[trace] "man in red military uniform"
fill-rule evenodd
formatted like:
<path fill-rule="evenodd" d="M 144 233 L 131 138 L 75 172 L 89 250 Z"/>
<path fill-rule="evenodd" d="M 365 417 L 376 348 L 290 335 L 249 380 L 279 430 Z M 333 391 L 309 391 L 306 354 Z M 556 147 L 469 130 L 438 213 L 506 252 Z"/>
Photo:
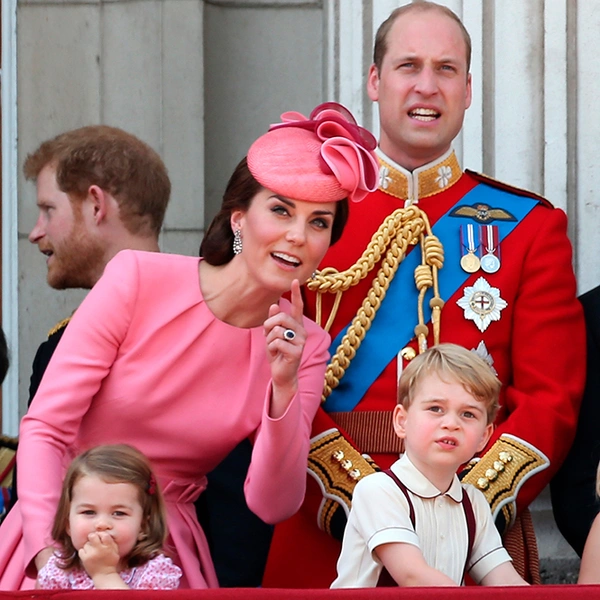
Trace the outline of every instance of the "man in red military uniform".
<path fill-rule="evenodd" d="M 492 365 L 503 385 L 495 431 L 479 461 L 466 467 L 462 478 L 484 492 L 510 552 L 512 535 L 523 543 L 524 510 L 548 483 L 566 455 L 574 435 L 585 370 L 585 335 L 581 308 L 577 300 L 565 214 L 540 197 L 462 169 L 450 145 L 461 129 L 465 111 L 471 103 L 470 38 L 457 16 L 448 9 L 430 2 L 418 2 L 396 9 L 378 31 L 367 86 L 370 98 L 379 104 L 381 132 L 379 146 L 380 188 L 359 205 L 352 206 L 346 231 L 323 260 L 321 272 L 309 283 L 308 312 L 330 330 L 333 339 L 323 407 L 314 423 L 308 494 L 301 512 L 276 528 L 265 580 L 267 587 L 327 587 L 335 577 L 335 565 L 354 483 L 377 468 L 388 468 L 401 450 L 394 440 L 391 422 L 398 376 L 404 365 L 429 344 L 452 341 L 479 353 Z M 535 565 L 527 565 L 527 545 L 514 565 L 535 579 Z"/>

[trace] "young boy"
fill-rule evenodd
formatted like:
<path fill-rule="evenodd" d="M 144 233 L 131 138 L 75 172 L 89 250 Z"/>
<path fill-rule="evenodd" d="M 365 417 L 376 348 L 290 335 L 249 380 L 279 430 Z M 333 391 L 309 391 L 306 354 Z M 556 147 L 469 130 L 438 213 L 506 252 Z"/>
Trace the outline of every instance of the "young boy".
<path fill-rule="evenodd" d="M 466 571 L 478 583 L 485 585 L 527 585 L 514 568 L 493 522 L 488 503 L 480 491 L 469 485 L 462 485 L 456 475 L 457 469 L 484 448 L 492 433 L 494 419 L 499 408 L 498 399 L 501 384 L 484 361 L 474 353 L 454 344 L 441 344 L 416 357 L 403 372 L 399 381 L 398 402 L 393 414 L 394 432 L 404 440 L 405 452 L 389 471 L 372 474 L 359 482 L 354 490 L 352 506 L 337 567 L 339 575 L 330 587 L 376 587 L 384 567 L 399 586 L 461 585 Z"/>

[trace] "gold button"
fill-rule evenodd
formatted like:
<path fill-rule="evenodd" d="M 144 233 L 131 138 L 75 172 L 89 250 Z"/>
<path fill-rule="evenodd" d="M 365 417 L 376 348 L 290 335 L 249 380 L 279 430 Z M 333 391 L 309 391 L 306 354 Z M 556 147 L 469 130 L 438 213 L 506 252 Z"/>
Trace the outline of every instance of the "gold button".
<path fill-rule="evenodd" d="M 415 349 L 409 346 L 405 346 L 400 352 L 401 357 L 405 360 L 407 361 L 411 361 L 412 360 L 416 357 L 416 353 Z"/>
<path fill-rule="evenodd" d="M 501 451 L 499 454 L 499 459 L 505 464 L 511 461 L 513 457 L 510 453 L 505 451 Z"/>
<path fill-rule="evenodd" d="M 493 462 L 493 467 L 496 471 L 501 472 L 503 471 L 505 467 L 503 462 L 502 462 L 498 460 Z"/>
<path fill-rule="evenodd" d="M 345 459 L 340 462 L 341 467 L 345 470 L 348 471 L 353 467 L 351 460 Z"/>
<path fill-rule="evenodd" d="M 335 460 L 340 461 L 344 458 L 344 452 L 341 450 L 337 450 L 333 452 L 332 456 Z"/>
<path fill-rule="evenodd" d="M 354 468 L 348 472 L 348 474 L 353 480 L 357 480 L 360 478 L 361 474 L 360 470 L 356 468 Z"/>
<path fill-rule="evenodd" d="M 481 490 L 486 490 L 489 486 L 489 482 L 487 478 L 483 477 L 482 477 L 477 480 L 477 487 Z"/>
<path fill-rule="evenodd" d="M 485 477 L 491 481 L 493 481 L 497 478 L 498 474 L 498 472 L 494 469 L 489 468 L 485 472 Z"/>

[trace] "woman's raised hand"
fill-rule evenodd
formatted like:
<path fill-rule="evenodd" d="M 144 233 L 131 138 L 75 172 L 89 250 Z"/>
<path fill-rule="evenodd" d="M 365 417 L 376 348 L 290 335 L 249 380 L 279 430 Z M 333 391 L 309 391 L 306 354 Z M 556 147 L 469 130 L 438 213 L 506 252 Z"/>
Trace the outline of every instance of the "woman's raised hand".
<path fill-rule="evenodd" d="M 270 363 L 273 389 L 272 394 L 270 416 L 275 419 L 283 415 L 298 389 L 298 381 L 297 376 L 306 339 L 306 333 L 303 323 L 303 305 L 299 280 L 293 280 L 291 288 L 291 302 L 292 306 L 290 314 L 284 313 L 276 303 L 270 306 L 268 319 L 263 323 L 267 346 L 267 355 Z"/>

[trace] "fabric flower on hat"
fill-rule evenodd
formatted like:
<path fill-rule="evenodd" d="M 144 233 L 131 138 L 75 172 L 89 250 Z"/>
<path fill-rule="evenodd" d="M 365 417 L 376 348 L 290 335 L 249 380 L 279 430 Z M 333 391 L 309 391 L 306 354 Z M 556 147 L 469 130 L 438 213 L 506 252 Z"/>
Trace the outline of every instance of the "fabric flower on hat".
<path fill-rule="evenodd" d="M 361 201 L 367 194 L 377 189 L 378 164 L 374 152 L 376 141 L 372 134 L 357 124 L 349 110 L 337 103 L 329 102 L 317 106 L 307 118 L 300 113 L 291 111 L 281 114 L 282 123 L 271 125 L 269 132 L 260 137 L 251 147 L 248 154 L 248 165 L 254 177 L 265 187 L 283 195 L 300 200 L 328 202 L 347 198 L 355 202 Z"/>

